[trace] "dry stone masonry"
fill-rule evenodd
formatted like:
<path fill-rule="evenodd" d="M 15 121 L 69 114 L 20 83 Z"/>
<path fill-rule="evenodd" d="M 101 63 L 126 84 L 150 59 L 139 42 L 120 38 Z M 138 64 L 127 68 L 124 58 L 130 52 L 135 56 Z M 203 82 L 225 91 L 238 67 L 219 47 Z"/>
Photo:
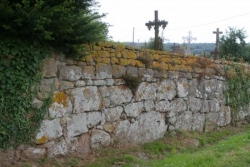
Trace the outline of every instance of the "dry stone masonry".
<path fill-rule="evenodd" d="M 191 56 L 185 56 L 164 52 L 148 50 L 139 50 L 121 45 L 105 43 L 99 43 L 95 45 L 87 46 L 89 55 L 81 60 L 73 60 L 65 59 L 59 55 L 54 55 L 43 62 L 43 78 L 40 88 L 41 92 L 34 101 L 34 105 L 38 107 L 42 105 L 41 98 L 51 91 L 55 92 L 52 103 L 36 137 L 36 145 L 32 146 L 22 145 L 15 150 L 10 149 L 0 153 L 4 160 L 35 159 L 41 158 L 46 156 L 51 157 L 75 152 L 82 155 L 89 153 L 93 149 L 97 149 L 110 146 L 116 144 L 135 144 L 148 142 L 161 138 L 167 133 L 174 133 L 175 130 L 196 131 L 202 132 L 211 130 L 228 125 L 231 120 L 230 108 L 225 103 L 223 92 L 225 88 L 224 67 L 224 63 L 220 61 L 214 61 Z M 134 94 L 121 77 L 128 75 L 142 78 L 139 86 Z M 248 113 L 242 111 L 240 115 L 243 119 Z M 142 61 L 143 58 L 150 61 Z"/>

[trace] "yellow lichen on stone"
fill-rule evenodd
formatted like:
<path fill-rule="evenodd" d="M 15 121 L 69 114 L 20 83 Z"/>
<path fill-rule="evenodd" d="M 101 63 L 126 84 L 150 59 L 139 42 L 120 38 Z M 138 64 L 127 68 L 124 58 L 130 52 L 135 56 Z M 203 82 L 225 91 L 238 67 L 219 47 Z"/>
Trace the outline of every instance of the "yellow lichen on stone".
<path fill-rule="evenodd" d="M 179 65 L 182 64 L 181 61 L 181 59 L 179 58 L 174 58 L 175 63 Z"/>
<path fill-rule="evenodd" d="M 48 140 L 46 136 L 44 134 L 41 138 L 37 139 L 36 144 L 43 144 L 47 143 Z"/>
<path fill-rule="evenodd" d="M 167 64 L 163 62 L 163 63 L 160 64 L 161 68 L 164 70 L 168 70 L 168 64 Z"/>
<path fill-rule="evenodd" d="M 112 65 L 115 64 L 119 64 L 119 60 L 115 57 L 112 57 L 111 59 L 111 63 Z"/>
<path fill-rule="evenodd" d="M 116 52 L 115 55 L 118 59 L 119 58 L 121 57 L 121 52 Z"/>
<path fill-rule="evenodd" d="M 93 49 L 97 51 L 100 51 L 102 49 L 100 48 L 102 47 L 98 46 L 95 45 Z"/>
<path fill-rule="evenodd" d="M 171 62 L 171 58 L 164 57 L 159 60 L 165 63 L 167 63 Z"/>
<path fill-rule="evenodd" d="M 181 58 L 181 63 L 182 65 L 186 65 L 187 63 L 187 61 L 182 59 Z"/>
<path fill-rule="evenodd" d="M 159 60 L 160 56 L 158 54 L 154 54 L 153 56 L 153 60 Z"/>
<path fill-rule="evenodd" d="M 123 58 L 132 59 L 136 59 L 137 57 L 136 53 L 129 51 L 124 51 L 123 50 L 122 55 Z"/>
<path fill-rule="evenodd" d="M 145 63 L 144 65 L 141 61 L 137 60 L 136 61 L 136 66 L 140 68 L 140 67 L 144 68 L 145 67 Z"/>
<path fill-rule="evenodd" d="M 187 57 L 186 60 L 187 64 L 192 64 L 197 62 L 197 58 L 195 57 Z"/>
<path fill-rule="evenodd" d="M 96 60 L 97 63 L 102 63 L 103 60 L 101 59 L 103 58 L 97 57 Z"/>
<path fill-rule="evenodd" d="M 161 64 L 158 62 L 154 61 L 153 64 L 153 68 L 161 68 Z"/>
<path fill-rule="evenodd" d="M 111 52 L 110 55 L 110 57 L 113 57 L 111 58 L 116 57 L 115 52 Z"/>
<path fill-rule="evenodd" d="M 116 47 L 117 50 L 122 51 L 125 49 L 125 45 L 123 44 L 117 44 Z"/>
<path fill-rule="evenodd" d="M 130 61 L 130 65 L 133 66 L 137 65 L 136 64 L 136 60 L 134 59 L 127 59 Z"/>
<path fill-rule="evenodd" d="M 108 58 L 102 58 L 102 63 L 106 64 L 110 64 L 110 59 Z"/>
<path fill-rule="evenodd" d="M 107 51 L 98 51 L 99 58 L 100 57 L 105 58 L 109 58 L 110 56 L 109 52 Z"/>
<path fill-rule="evenodd" d="M 89 64 L 93 64 L 94 62 L 92 55 L 86 55 L 88 56 L 84 56 L 81 60 Z"/>
<path fill-rule="evenodd" d="M 54 93 L 53 102 L 54 103 L 62 104 L 64 107 L 68 107 L 68 105 L 67 101 L 68 97 L 64 92 L 59 92 L 55 94 Z"/>
<path fill-rule="evenodd" d="M 125 66 L 129 65 L 131 63 L 127 60 L 129 59 L 125 59 L 121 58 L 120 61 L 120 65 Z"/>

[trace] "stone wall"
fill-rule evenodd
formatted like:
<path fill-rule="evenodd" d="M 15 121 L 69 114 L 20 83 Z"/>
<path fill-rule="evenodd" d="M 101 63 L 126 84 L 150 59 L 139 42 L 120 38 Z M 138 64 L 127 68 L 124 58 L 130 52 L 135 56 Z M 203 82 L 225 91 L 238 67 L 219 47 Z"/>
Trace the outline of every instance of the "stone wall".
<path fill-rule="evenodd" d="M 39 107 L 42 103 L 40 99 L 52 90 L 54 91 L 54 96 L 53 101 L 43 122 L 39 131 L 36 136 L 36 145 L 32 146 L 26 145 L 19 146 L 17 150 L 10 149 L 1 153 L 0 157 L 6 160 L 35 159 L 41 158 L 46 156 L 51 157 L 68 154 L 74 152 L 81 154 L 87 154 L 93 149 L 101 148 L 116 144 L 137 144 L 152 141 L 161 138 L 167 133 L 174 133 L 175 130 L 196 131 L 204 132 L 228 125 L 231 120 L 230 108 L 225 103 L 223 92 L 225 88 L 224 67 L 226 62 L 209 60 L 192 56 L 184 56 L 176 54 L 149 50 L 139 50 L 121 45 L 105 43 L 99 43 L 92 46 L 87 46 L 89 55 L 81 60 L 73 60 L 65 59 L 59 55 L 54 55 L 43 62 L 44 69 L 43 74 L 44 78 L 40 85 L 41 92 L 34 101 L 34 106 Z M 140 77 L 141 81 L 138 88 L 134 92 L 127 86 L 122 78 L 126 75 Z M 243 118 L 249 113 L 241 111 L 240 117 Z"/>

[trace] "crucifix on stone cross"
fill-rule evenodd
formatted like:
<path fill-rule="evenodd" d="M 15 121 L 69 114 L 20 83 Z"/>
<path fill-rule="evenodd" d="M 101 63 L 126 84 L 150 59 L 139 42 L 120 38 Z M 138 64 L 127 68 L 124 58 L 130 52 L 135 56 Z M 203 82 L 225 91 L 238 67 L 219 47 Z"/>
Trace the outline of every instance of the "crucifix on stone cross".
<path fill-rule="evenodd" d="M 220 55 L 219 42 L 219 34 L 222 34 L 224 32 L 220 32 L 218 27 L 216 31 L 213 31 L 213 34 L 216 34 L 216 46 L 214 51 L 209 53 L 214 54 L 214 60 L 216 60 L 220 59 Z"/>
<path fill-rule="evenodd" d="M 185 42 L 186 40 L 188 44 L 187 47 L 187 53 L 185 53 L 190 55 L 191 53 L 190 47 L 191 43 L 192 40 L 196 40 L 197 38 L 191 36 L 192 32 L 190 30 L 188 33 L 188 36 L 182 38 Z"/>
<path fill-rule="evenodd" d="M 154 26 L 155 32 L 155 37 L 154 46 L 155 50 L 159 50 L 160 49 L 159 44 L 160 39 L 159 38 L 159 28 L 161 25 L 164 30 L 166 26 L 167 26 L 168 22 L 164 20 L 160 21 L 162 20 L 158 20 L 158 12 L 159 11 L 155 10 L 155 19 L 154 21 L 150 21 L 147 23 L 144 24 L 148 27 L 149 31 L 153 25 Z"/>

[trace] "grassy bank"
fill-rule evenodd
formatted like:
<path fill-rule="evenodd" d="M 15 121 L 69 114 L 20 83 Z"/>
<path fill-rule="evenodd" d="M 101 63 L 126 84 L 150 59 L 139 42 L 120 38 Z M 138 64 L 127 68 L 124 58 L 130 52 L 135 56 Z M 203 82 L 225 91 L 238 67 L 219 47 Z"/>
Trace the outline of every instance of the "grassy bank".
<path fill-rule="evenodd" d="M 130 146 L 117 146 L 101 150 L 97 150 L 92 154 L 86 157 L 81 157 L 74 155 L 69 157 L 65 157 L 50 159 L 46 158 L 35 162 L 28 162 L 22 163 L 22 167 L 31 167 L 32 165 L 36 165 L 36 167 L 107 167 L 197 167 L 244 167 L 250 166 L 250 124 L 238 127 L 230 127 L 222 128 L 212 132 L 203 133 L 193 132 L 178 132 L 174 135 L 167 134 L 163 139 L 153 142 L 134 147 Z"/>

